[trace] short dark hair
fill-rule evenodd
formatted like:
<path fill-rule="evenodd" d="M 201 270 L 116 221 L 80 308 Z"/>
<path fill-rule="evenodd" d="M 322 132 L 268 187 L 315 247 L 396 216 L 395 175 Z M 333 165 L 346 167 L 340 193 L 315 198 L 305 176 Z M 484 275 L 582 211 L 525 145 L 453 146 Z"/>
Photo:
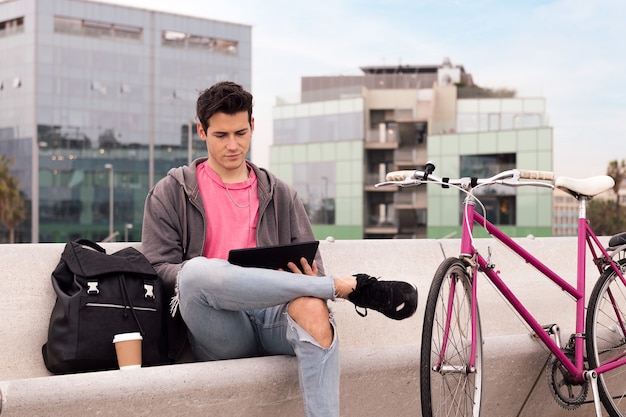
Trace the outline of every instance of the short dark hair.
<path fill-rule="evenodd" d="M 209 125 L 209 119 L 215 114 L 220 112 L 231 115 L 244 111 L 248 111 L 248 121 L 251 122 L 252 118 L 253 95 L 243 89 L 240 85 L 230 81 L 224 81 L 215 84 L 209 88 L 201 92 L 197 101 L 196 110 L 197 117 L 203 128 L 206 131 Z"/>

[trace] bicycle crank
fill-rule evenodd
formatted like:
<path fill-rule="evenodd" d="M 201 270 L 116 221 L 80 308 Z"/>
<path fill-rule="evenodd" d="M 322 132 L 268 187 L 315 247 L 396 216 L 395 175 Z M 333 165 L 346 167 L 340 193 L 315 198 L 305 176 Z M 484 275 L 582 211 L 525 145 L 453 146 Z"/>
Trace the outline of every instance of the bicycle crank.
<path fill-rule="evenodd" d="M 546 373 L 550 390 L 557 404 L 563 408 L 573 410 L 579 407 L 586 399 L 589 388 L 589 381 L 585 380 L 578 382 L 572 380 L 571 375 L 564 365 L 553 355 L 550 355 L 546 369 Z M 575 355 L 569 350 L 564 348 L 563 352 L 568 358 L 573 359 Z"/>

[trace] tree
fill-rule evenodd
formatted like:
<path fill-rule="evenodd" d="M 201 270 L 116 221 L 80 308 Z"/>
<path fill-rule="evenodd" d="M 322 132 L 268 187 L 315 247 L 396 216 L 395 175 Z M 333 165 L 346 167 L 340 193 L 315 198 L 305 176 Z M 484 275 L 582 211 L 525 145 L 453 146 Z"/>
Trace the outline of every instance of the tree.
<path fill-rule="evenodd" d="M 9 243 L 15 243 L 15 230 L 20 223 L 25 219 L 25 211 L 24 200 L 19 190 L 19 181 L 10 173 L 9 168 L 13 164 L 13 160 L 8 158 L 4 155 L 0 155 L 0 221 L 6 226 L 9 231 Z"/>
<path fill-rule="evenodd" d="M 626 160 L 619 161 L 615 160 L 609 162 L 607 169 L 607 175 L 613 178 L 615 182 L 613 189 L 616 197 L 615 201 L 595 199 L 590 202 L 588 206 L 587 213 L 588 218 L 596 234 L 601 235 L 609 236 L 626 230 L 626 216 L 619 203 L 619 190 L 622 182 L 626 177 Z"/>
<path fill-rule="evenodd" d="M 626 160 L 622 160 L 621 163 L 616 160 L 610 162 L 607 171 L 607 175 L 613 178 L 615 183 L 613 187 L 614 192 L 616 197 L 615 204 L 615 209 L 619 217 L 619 215 L 621 210 L 620 206 L 619 195 L 619 191 L 624 178 L 626 178 Z"/>
<path fill-rule="evenodd" d="M 595 233 L 599 236 L 610 236 L 626 230 L 626 220 L 619 212 L 615 210 L 615 203 L 609 200 L 595 199 L 590 201 L 587 207 L 587 217 Z"/>

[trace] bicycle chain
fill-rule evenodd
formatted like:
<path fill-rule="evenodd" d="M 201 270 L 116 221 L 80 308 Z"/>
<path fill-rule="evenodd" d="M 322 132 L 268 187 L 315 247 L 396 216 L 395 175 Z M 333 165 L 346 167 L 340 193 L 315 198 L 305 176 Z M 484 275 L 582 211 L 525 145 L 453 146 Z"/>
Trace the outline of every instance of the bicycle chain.
<path fill-rule="evenodd" d="M 565 367 L 554 355 L 550 355 L 546 368 L 546 374 L 550 390 L 557 404 L 563 408 L 568 410 L 572 410 L 576 409 L 582 405 L 586 399 L 589 388 L 589 382 L 586 380 L 579 382 L 572 381 L 569 371 Z M 573 360 L 574 356 L 573 351 L 567 349 L 563 349 L 563 353 L 569 358 Z"/>

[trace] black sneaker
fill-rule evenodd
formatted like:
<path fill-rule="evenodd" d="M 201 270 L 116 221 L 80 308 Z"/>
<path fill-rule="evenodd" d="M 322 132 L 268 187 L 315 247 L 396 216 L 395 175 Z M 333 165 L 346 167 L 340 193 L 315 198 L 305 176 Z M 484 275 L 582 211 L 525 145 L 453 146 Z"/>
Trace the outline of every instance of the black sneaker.
<path fill-rule="evenodd" d="M 397 320 L 401 320 L 412 316 L 416 310 L 417 304 L 417 291 L 414 286 L 407 282 L 395 281 L 380 281 L 376 278 L 365 274 L 355 274 L 357 282 L 356 287 L 348 297 L 349 301 L 355 304 L 355 311 L 364 318 L 367 314 L 367 307 L 376 310 L 388 317 Z M 365 308 L 364 313 L 360 312 L 356 306 Z"/>

